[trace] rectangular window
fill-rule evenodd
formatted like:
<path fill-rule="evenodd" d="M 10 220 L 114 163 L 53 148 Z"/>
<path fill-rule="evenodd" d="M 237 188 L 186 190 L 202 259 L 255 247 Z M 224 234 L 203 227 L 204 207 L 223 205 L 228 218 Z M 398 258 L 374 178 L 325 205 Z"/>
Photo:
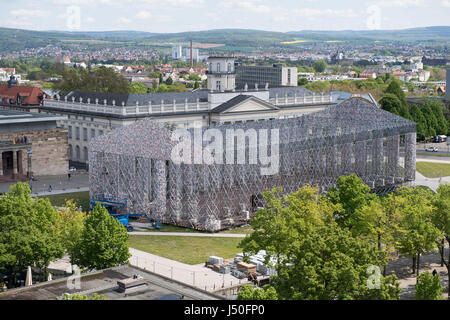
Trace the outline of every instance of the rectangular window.
<path fill-rule="evenodd" d="M 103 135 L 103 130 L 99 130 L 99 136 Z"/>
<path fill-rule="evenodd" d="M 89 138 L 94 139 L 95 137 L 95 129 L 91 129 L 91 137 Z"/>
<path fill-rule="evenodd" d="M 76 140 L 80 140 L 80 128 L 78 127 L 76 127 Z"/>
<path fill-rule="evenodd" d="M 83 139 L 84 141 L 88 141 L 88 132 L 87 128 L 83 128 Z"/>
<path fill-rule="evenodd" d="M 72 126 L 68 126 L 68 138 L 71 139 L 72 137 Z"/>
<path fill-rule="evenodd" d="M 216 81 L 216 90 L 221 91 L 221 81 Z"/>

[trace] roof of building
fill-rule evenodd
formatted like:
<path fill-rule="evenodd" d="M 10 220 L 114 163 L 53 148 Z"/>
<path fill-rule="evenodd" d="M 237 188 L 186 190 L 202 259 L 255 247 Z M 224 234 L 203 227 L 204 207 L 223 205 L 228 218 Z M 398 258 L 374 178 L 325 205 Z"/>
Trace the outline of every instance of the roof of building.
<path fill-rule="evenodd" d="M 332 101 L 336 103 L 340 103 L 349 99 L 355 95 L 351 93 L 343 91 L 331 91 L 332 99 Z M 377 105 L 378 105 L 376 101 L 370 93 L 366 94 L 364 94 L 358 95 L 361 97 L 371 102 L 372 104 Z"/>
<path fill-rule="evenodd" d="M 66 95 L 69 102 L 74 98 L 76 102 L 79 102 L 81 97 L 83 102 L 87 102 L 87 99 L 90 99 L 90 103 L 95 104 L 96 99 L 98 99 L 98 104 L 102 105 L 106 99 L 106 105 L 113 105 L 113 100 L 116 106 L 135 106 L 137 102 L 140 105 L 148 105 L 150 102 L 154 105 L 159 105 L 163 100 L 165 104 L 169 104 L 175 101 L 178 105 L 186 102 L 191 103 L 196 103 L 197 99 L 201 102 L 207 102 L 209 90 L 205 89 L 198 89 L 198 90 L 183 92 L 172 92 L 141 94 L 120 94 L 110 93 L 92 92 L 76 90 Z M 269 87 L 269 98 L 275 98 L 278 94 L 278 97 L 291 97 L 305 95 L 312 95 L 313 92 L 303 87 Z M 242 92 L 243 94 L 250 95 L 255 89 L 250 87 L 246 92 L 241 88 L 235 90 L 235 92 Z M 266 88 L 260 88 L 259 91 L 264 91 Z M 212 92 L 218 95 L 222 92 Z M 63 96 L 60 100 L 64 100 Z"/>
<path fill-rule="evenodd" d="M 214 113 L 222 113 L 235 107 L 249 100 L 254 100 L 261 104 L 268 106 L 273 109 L 280 109 L 275 106 L 263 100 L 251 95 L 243 95 L 241 94 L 229 100 L 214 108 L 211 112 Z"/>
<path fill-rule="evenodd" d="M 54 300 L 60 297 L 65 293 L 72 294 L 103 294 L 107 299 L 114 300 L 212 300 L 225 299 L 222 297 L 180 282 L 163 277 L 130 265 L 123 266 L 115 267 L 87 274 L 81 274 L 80 283 L 81 289 L 71 289 L 67 287 L 68 278 L 64 278 L 17 289 L 10 290 L 4 293 L 0 293 L 0 300 Z M 117 281 L 133 277 L 135 275 L 140 275 L 146 284 L 132 289 L 127 289 L 124 293 L 118 290 Z"/>
<path fill-rule="evenodd" d="M 15 123 L 25 123 L 38 122 L 53 121 L 65 119 L 65 117 L 53 116 L 45 114 L 30 112 L 26 112 L 13 110 L 5 109 L 0 108 L 0 126 L 5 124 L 9 125 Z"/>
<path fill-rule="evenodd" d="M 283 97 L 287 95 L 287 97 L 294 97 L 295 94 L 298 97 L 304 95 L 310 95 L 314 94 L 314 92 L 310 90 L 300 86 L 287 86 L 283 87 L 269 87 L 269 98 L 275 98 L 278 94 L 278 97 Z"/>
<path fill-rule="evenodd" d="M 0 85 L 0 103 L 3 98 L 10 99 L 13 103 L 17 103 L 16 102 L 18 95 L 23 98 L 22 104 L 29 105 L 39 105 L 42 99 L 42 97 L 45 93 L 37 87 L 25 86 L 15 85 L 9 88 L 7 84 L 2 84 L 4 85 Z"/>
<path fill-rule="evenodd" d="M 165 104 L 173 103 L 175 99 L 176 103 L 185 103 L 187 98 L 187 103 L 196 103 L 197 99 L 201 102 L 208 102 L 208 90 L 202 89 L 204 90 L 197 90 L 185 92 L 167 92 L 161 93 L 139 94 L 122 94 L 108 93 L 92 92 L 76 90 L 67 94 L 67 98 L 70 102 L 74 97 L 76 102 L 79 102 L 81 97 L 83 102 L 87 102 L 90 98 L 90 103 L 95 104 L 96 99 L 98 99 L 98 104 L 104 104 L 105 99 L 107 105 L 113 105 L 113 101 L 116 106 L 135 106 L 137 102 L 140 105 L 147 105 L 150 103 L 158 106 L 163 100 Z M 64 100 L 63 96 L 60 100 Z"/>

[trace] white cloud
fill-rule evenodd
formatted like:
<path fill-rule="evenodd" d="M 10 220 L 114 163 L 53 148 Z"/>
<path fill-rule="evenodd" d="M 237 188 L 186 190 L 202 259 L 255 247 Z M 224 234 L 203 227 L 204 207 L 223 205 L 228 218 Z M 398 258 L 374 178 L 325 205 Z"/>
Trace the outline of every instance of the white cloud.
<path fill-rule="evenodd" d="M 354 9 L 339 10 L 327 9 L 323 10 L 315 9 L 304 8 L 302 9 L 295 9 L 293 10 L 294 14 L 300 15 L 308 17 L 321 16 L 335 16 L 336 18 L 343 17 L 352 18 L 350 17 L 355 17 L 358 15 L 352 10 Z"/>
<path fill-rule="evenodd" d="M 33 10 L 21 9 L 17 9 L 19 10 L 14 10 L 10 11 L 10 14 L 15 17 L 20 18 L 40 18 L 45 17 L 49 15 L 49 13 L 48 11 L 38 10 Z"/>
<path fill-rule="evenodd" d="M 141 19 L 147 19 L 151 17 L 151 13 L 148 11 L 140 11 L 136 16 L 136 18 Z"/>
<path fill-rule="evenodd" d="M 86 21 L 84 22 L 91 23 L 95 22 L 95 19 L 92 17 L 88 17 L 84 20 Z"/>
<path fill-rule="evenodd" d="M 427 0 L 394 0 L 390 1 L 380 1 L 375 4 L 376 5 L 382 7 L 408 7 L 412 6 L 419 7 L 423 7 L 427 6 L 429 1 Z"/>
<path fill-rule="evenodd" d="M 442 6 L 450 8 L 450 1 L 448 0 L 444 0 L 441 2 Z"/>
<path fill-rule="evenodd" d="M 122 17 L 118 19 L 119 23 L 127 24 L 131 22 L 131 20 L 127 18 L 123 17 Z"/>

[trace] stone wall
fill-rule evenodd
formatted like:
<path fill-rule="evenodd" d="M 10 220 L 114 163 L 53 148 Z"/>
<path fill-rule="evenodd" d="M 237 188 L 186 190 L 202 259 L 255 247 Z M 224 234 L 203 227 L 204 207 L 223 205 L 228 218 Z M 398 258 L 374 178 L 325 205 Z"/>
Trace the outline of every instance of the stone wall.
<path fill-rule="evenodd" d="M 31 140 L 32 146 L 32 171 L 34 176 L 57 175 L 63 175 L 68 173 L 69 164 L 68 145 L 68 133 L 67 129 L 52 129 L 54 130 L 31 131 L 4 133 L 0 133 L 0 141 L 11 141 L 15 138 L 22 135 L 26 136 Z M 22 161 L 25 174 L 28 168 L 27 163 L 27 154 L 24 152 Z"/>

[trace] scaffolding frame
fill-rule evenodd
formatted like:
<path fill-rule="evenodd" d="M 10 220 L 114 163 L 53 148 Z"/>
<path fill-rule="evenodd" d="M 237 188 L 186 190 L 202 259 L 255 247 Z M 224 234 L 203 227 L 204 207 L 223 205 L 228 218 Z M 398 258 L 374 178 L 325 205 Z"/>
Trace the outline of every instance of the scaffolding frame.
<path fill-rule="evenodd" d="M 321 193 L 334 186 L 339 176 L 357 174 L 375 193 L 387 193 L 402 185 L 411 184 L 415 179 L 416 129 L 415 123 L 380 109 L 365 99 L 355 97 L 324 110 L 292 118 L 200 128 L 202 133 L 211 128 L 219 130 L 223 135 L 223 151 L 227 144 L 234 141 L 235 162 L 237 152 L 245 152 L 245 164 L 228 163 L 218 164 L 178 164 L 171 160 L 171 151 L 174 145 L 169 130 L 149 119 L 145 119 L 92 140 L 89 147 L 90 187 L 91 196 L 103 196 L 129 199 L 126 213 L 145 213 L 152 219 L 158 219 L 162 222 L 200 230 L 217 231 L 247 223 L 262 202 L 262 192 L 280 185 L 286 195 L 307 184 L 318 188 Z M 258 152 L 259 148 L 245 143 L 238 144 L 234 137 L 226 134 L 230 130 L 267 130 L 271 149 L 271 129 L 277 129 L 279 136 L 279 173 L 274 175 L 261 175 L 260 163 L 250 164 L 249 157 L 250 152 Z M 404 165 L 400 168 L 400 150 L 404 150 Z M 193 154 L 194 146 L 192 141 L 191 149 Z"/>

